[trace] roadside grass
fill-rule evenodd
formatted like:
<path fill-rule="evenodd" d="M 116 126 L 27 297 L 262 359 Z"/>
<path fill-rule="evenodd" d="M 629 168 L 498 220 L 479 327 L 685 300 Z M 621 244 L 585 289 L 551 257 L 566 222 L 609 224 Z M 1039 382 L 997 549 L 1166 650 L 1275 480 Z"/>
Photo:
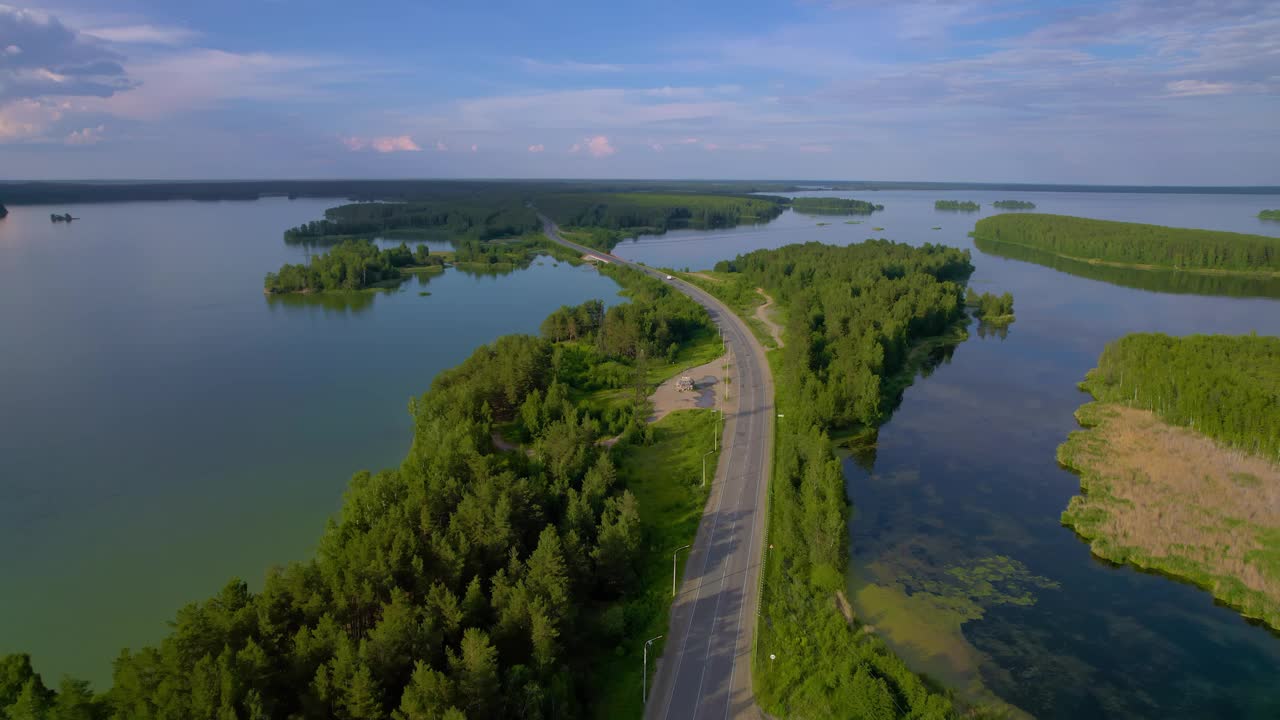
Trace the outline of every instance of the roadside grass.
<path fill-rule="evenodd" d="M 728 305 L 748 326 L 752 333 L 767 351 L 778 347 L 768 328 L 755 314 L 755 309 L 767 301 L 748 283 L 744 282 L 740 274 L 705 270 L 696 272 L 671 272 L 683 280 L 704 290 Z"/>
<path fill-rule="evenodd" d="M 630 444 L 619 448 L 614 455 L 620 481 L 635 495 L 639 504 L 645 550 L 638 568 L 640 587 L 622 607 L 625 629 L 612 652 L 593 659 L 594 718 L 640 718 L 644 714 L 641 699 L 641 670 L 644 640 L 666 633 L 671 601 L 671 554 L 676 548 L 693 543 L 709 489 L 700 487 L 703 454 L 710 450 L 708 439 L 717 415 L 709 410 L 677 410 L 652 425 L 654 441 L 651 445 Z M 651 645 L 648 666 L 650 688 L 656 659 L 660 656 L 665 638 Z M 682 577 L 687 551 L 678 553 L 677 578 Z M 718 451 L 705 458 L 709 472 L 719 460 Z M 602 633 L 611 622 L 600 616 Z"/>

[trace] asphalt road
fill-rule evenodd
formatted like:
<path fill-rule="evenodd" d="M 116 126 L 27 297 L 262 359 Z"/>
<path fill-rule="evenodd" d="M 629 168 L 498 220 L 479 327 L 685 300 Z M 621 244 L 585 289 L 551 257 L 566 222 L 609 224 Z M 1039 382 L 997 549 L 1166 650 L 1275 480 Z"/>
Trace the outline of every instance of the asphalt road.
<path fill-rule="evenodd" d="M 745 323 L 723 304 L 699 288 L 677 279 L 668 282 L 704 307 L 722 331 L 732 356 L 730 407 L 726 409 L 722 452 L 695 542 L 686 563 L 683 581 L 672 607 L 664 648 L 646 705 L 645 718 L 658 720 L 762 718 L 751 689 L 751 655 L 759 598 L 759 573 L 765 523 L 767 482 L 772 460 L 773 425 L 775 418 L 772 381 L 764 351 Z M 543 217 L 544 229 L 549 238 L 576 250 L 665 279 L 666 274 L 565 240 L 553 222 Z"/>

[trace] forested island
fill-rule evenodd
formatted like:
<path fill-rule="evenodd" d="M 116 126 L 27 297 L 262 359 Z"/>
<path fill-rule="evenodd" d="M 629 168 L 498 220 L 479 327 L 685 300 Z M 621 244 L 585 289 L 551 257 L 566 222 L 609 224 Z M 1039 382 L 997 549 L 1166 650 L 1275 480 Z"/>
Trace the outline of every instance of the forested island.
<path fill-rule="evenodd" d="M 1210 230 L 1177 228 L 1066 216 L 1028 213 L 996 215 L 978 220 L 973 231 L 975 239 L 1022 245 L 1077 260 L 1115 264 L 1140 269 L 1163 269 L 1189 271 L 1275 275 L 1280 272 L 1280 239 L 1263 236 Z"/>
<path fill-rule="evenodd" d="M 439 255 L 432 255 L 426 245 L 420 245 L 413 251 L 404 243 L 394 248 L 380 249 L 370 240 L 351 240 L 340 243 L 325 253 L 315 256 L 306 264 L 285 264 L 276 273 L 268 273 L 264 282 L 264 291 L 268 293 L 308 293 L 332 291 L 353 291 L 377 287 L 391 287 L 400 282 L 410 268 L 426 269 L 442 267 L 445 259 Z"/>
<path fill-rule="evenodd" d="M 844 479 L 831 437 L 832 432 L 875 428 L 886 419 L 922 360 L 917 350 L 953 331 L 964 317 L 964 282 L 973 271 L 968 252 L 935 244 L 916 247 L 880 240 L 844 247 L 813 243 L 756 251 L 717 264 L 712 281 L 685 275 L 750 318 L 760 298 L 757 286 L 776 299 L 787 317 L 781 349 L 770 353 L 779 416 L 765 568 L 754 690 L 765 712 L 798 717 L 949 718 L 959 713 L 952 700 L 913 673 L 875 633 L 865 632 L 861 623 L 839 610 L 849 556 L 849 511 Z"/>
<path fill-rule="evenodd" d="M 637 716 L 639 653 L 644 640 L 665 628 L 670 595 L 670 546 L 691 543 L 706 495 L 695 482 L 711 413 L 685 410 L 646 427 L 643 397 L 599 413 L 588 400 L 593 388 L 630 388 L 650 371 L 673 373 L 679 369 L 656 360 L 700 342 L 717 351 L 719 343 L 706 311 L 668 285 L 626 268 L 604 267 L 626 290 L 631 301 L 604 310 L 598 302 L 560 311 L 576 319 L 573 339 L 510 335 L 479 349 L 460 366 L 437 375 L 428 392 L 410 403 L 415 437 L 400 467 L 353 476 L 338 516 L 323 532 L 314 558 L 271 571 L 259 592 L 234 579 L 217 595 L 179 610 L 169 633 L 157 646 L 123 650 L 114 663 L 113 685 L 96 697 L 85 684 L 66 679 L 54 693 L 21 654 L 0 658 L 0 706 L 7 718 L 304 718 L 355 720 Z M 498 427 L 524 437 L 529 452 L 498 450 L 492 437 Z M 610 448 L 597 441 L 619 435 Z"/>
<path fill-rule="evenodd" d="M 1280 337 L 1130 334 L 1108 345 L 1081 386 L 1096 399 L 1077 410 L 1077 419 L 1086 430 L 1074 432 L 1058 450 L 1058 461 L 1080 473 L 1082 496 L 1073 497 L 1061 520 L 1088 541 L 1094 554 L 1117 563 L 1129 563 L 1188 580 L 1245 614 L 1280 630 Z"/>
<path fill-rule="evenodd" d="M 804 213 L 817 214 L 869 215 L 875 211 L 884 210 L 883 205 L 855 199 L 832 198 L 822 197 L 799 197 L 791 200 L 791 205 L 794 210 Z"/>
<path fill-rule="evenodd" d="M 1033 202 L 1017 200 L 1000 200 L 992 203 L 993 207 L 1001 209 L 1035 209 L 1036 206 Z"/>
<path fill-rule="evenodd" d="M 1280 209 L 1270 209 L 1268 210 L 1263 210 L 1259 212 L 1258 217 L 1265 220 L 1280 220 Z M 0 214 L 0 218 L 4 215 Z M 0 209 L 2 209 L 1 205 Z"/>
<path fill-rule="evenodd" d="M 984 323 L 995 326 L 1003 326 L 1014 322 L 1013 296 L 1008 292 L 998 295 L 991 293 L 973 294 L 971 291 L 967 297 L 967 303 L 974 308 L 974 315 Z"/>
<path fill-rule="evenodd" d="M 5 204 L 0 203 L 0 219 L 6 218 L 9 212 L 8 209 L 3 205 Z"/>
<path fill-rule="evenodd" d="M 971 201 L 941 200 L 935 201 L 935 210 L 956 211 L 978 211 L 981 207 L 979 203 Z"/>

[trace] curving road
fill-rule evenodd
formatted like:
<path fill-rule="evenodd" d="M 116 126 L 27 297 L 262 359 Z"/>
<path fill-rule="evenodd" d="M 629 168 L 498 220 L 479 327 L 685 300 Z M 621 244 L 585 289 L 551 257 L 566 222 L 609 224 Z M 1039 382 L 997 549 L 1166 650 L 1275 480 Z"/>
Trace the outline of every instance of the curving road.
<path fill-rule="evenodd" d="M 699 288 L 678 279 L 668 282 L 704 307 L 723 332 L 738 373 L 729 390 L 737 411 L 726 412 L 722 454 L 677 597 L 673 603 L 664 647 L 646 705 L 645 718 L 656 720 L 762 718 L 751 689 L 752 641 L 759 599 L 759 573 L 765 523 L 767 485 L 772 459 L 774 413 L 772 377 L 762 348 L 743 321 L 722 303 Z M 546 236 L 585 255 L 593 255 L 665 280 L 666 274 L 565 240 L 552 220 L 542 216 Z"/>

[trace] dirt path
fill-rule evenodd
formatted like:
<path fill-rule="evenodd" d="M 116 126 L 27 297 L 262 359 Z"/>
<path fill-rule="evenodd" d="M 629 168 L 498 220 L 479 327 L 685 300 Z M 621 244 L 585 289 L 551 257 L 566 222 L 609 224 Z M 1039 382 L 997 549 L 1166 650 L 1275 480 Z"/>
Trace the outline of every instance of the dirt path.
<path fill-rule="evenodd" d="M 717 394 L 720 390 L 721 380 L 725 358 L 721 357 L 703 365 L 684 370 L 663 382 L 649 398 L 654 410 L 648 421 L 655 422 L 671 412 L 682 409 L 712 408 L 717 406 Z M 694 389 L 690 391 L 677 391 L 677 383 L 680 377 L 689 376 L 694 382 Z"/>
<path fill-rule="evenodd" d="M 774 322 L 769 315 L 769 310 L 774 306 L 774 300 L 764 292 L 762 288 L 756 288 L 756 292 L 765 298 L 766 302 L 756 308 L 755 315 L 769 330 L 771 335 L 779 348 L 783 347 L 784 343 L 782 339 L 782 330 L 781 326 Z"/>

